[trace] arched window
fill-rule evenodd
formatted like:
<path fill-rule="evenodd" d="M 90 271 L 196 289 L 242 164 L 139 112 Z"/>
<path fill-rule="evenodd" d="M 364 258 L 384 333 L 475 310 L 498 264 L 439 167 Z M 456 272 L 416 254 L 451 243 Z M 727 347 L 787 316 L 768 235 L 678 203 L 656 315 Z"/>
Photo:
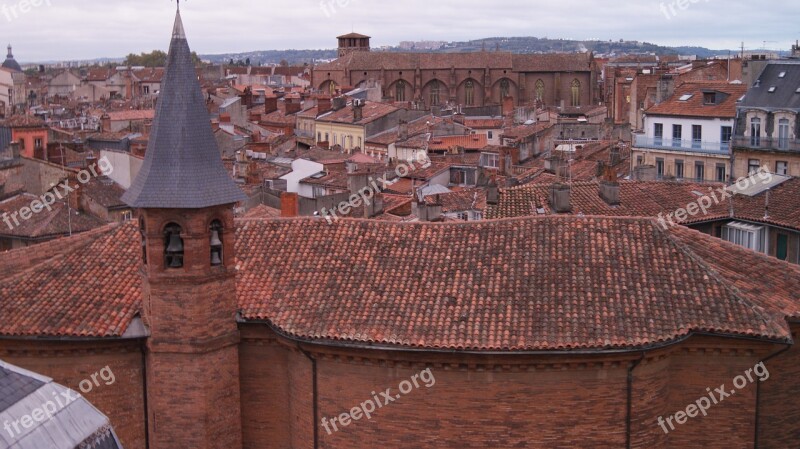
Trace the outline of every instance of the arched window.
<path fill-rule="evenodd" d="M 465 104 L 469 106 L 473 106 L 474 104 L 474 84 L 472 80 L 468 80 L 465 85 Z"/>
<path fill-rule="evenodd" d="M 440 92 L 441 86 L 439 80 L 434 80 L 431 82 L 430 99 L 431 106 L 435 106 L 440 104 Z"/>
<path fill-rule="evenodd" d="M 575 107 L 580 106 L 581 102 L 580 100 L 581 90 L 581 83 L 576 79 L 574 79 L 571 86 L 572 100 L 571 105 Z"/>
<path fill-rule="evenodd" d="M 211 266 L 219 266 L 223 264 L 223 249 L 222 234 L 223 228 L 222 223 L 218 220 L 214 220 L 210 226 L 210 244 Z"/>
<path fill-rule="evenodd" d="M 509 96 L 510 88 L 510 83 L 508 79 L 504 79 L 500 81 L 501 100 Z"/>
<path fill-rule="evenodd" d="M 536 81 L 535 88 L 535 100 L 539 102 L 543 102 L 544 98 L 544 90 L 545 88 L 543 80 L 540 79 Z"/>
<path fill-rule="evenodd" d="M 395 100 L 399 102 L 403 102 L 406 101 L 406 97 L 405 93 L 406 89 L 406 84 L 404 80 L 399 80 L 396 85 Z"/>
<path fill-rule="evenodd" d="M 183 267 L 184 259 L 184 248 L 183 239 L 180 237 L 182 230 L 180 226 L 174 223 L 169 223 L 164 230 L 165 254 L 165 267 L 170 268 L 179 268 Z"/>

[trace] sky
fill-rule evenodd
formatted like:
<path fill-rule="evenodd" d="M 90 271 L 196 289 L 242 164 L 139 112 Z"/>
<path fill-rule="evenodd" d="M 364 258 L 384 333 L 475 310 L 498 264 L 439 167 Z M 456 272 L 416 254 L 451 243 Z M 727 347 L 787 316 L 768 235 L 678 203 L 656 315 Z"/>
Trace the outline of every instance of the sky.
<path fill-rule="evenodd" d="M 766 0 L 759 2 L 739 0 L 611 0 L 607 1 L 575 0 L 282 0 L 183 0 L 181 12 L 191 48 L 199 54 L 214 54 L 276 49 L 319 49 L 336 47 L 335 36 L 353 31 L 372 36 L 372 46 L 393 45 L 409 40 L 461 41 L 489 37 L 529 36 L 587 40 L 635 40 L 670 46 L 695 45 L 715 49 L 739 49 L 742 43 L 750 50 L 765 48 L 787 50 L 800 36 L 800 2 L 793 0 Z M 168 48 L 176 4 L 173 0 L 0 0 L 0 42 L 13 44 L 15 57 L 23 63 L 62 60 L 83 60 L 104 57 L 123 57 L 128 54 Z"/>

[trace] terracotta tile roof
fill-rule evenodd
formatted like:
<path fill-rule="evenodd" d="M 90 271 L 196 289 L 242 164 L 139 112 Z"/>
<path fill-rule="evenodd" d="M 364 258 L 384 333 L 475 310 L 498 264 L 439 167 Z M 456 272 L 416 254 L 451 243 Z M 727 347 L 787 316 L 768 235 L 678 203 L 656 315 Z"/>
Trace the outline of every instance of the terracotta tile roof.
<path fill-rule="evenodd" d="M 141 70 L 133 71 L 133 75 L 137 78 L 142 82 L 149 83 L 160 83 L 164 76 L 165 72 L 165 68 L 148 68 Z"/>
<path fill-rule="evenodd" d="M 783 316 L 798 316 L 800 268 L 727 245 L 724 251 L 714 251 L 717 239 L 678 227 L 664 232 L 653 220 L 566 216 L 448 224 L 400 224 L 363 220 L 342 220 L 331 225 L 320 219 L 239 220 L 237 234 L 237 297 L 244 320 L 264 320 L 281 333 L 305 339 L 435 348 L 507 351 L 532 350 L 632 348 L 672 341 L 697 331 L 789 341 L 791 335 Z M 141 282 L 139 275 L 140 241 L 135 222 L 106 227 L 83 236 L 41 244 L 42 253 L 11 252 L 0 264 L 5 281 L 0 285 L 0 334 L 18 336 L 121 336 L 140 308 Z M 747 279 L 773 279 L 768 294 Z M 44 255 L 48 258 L 31 266 L 26 260 Z"/>
<path fill-rule="evenodd" d="M 362 111 L 362 119 L 356 122 L 354 119 L 354 113 L 352 104 L 341 109 L 322 116 L 316 119 L 317 121 L 350 124 L 365 125 L 400 109 L 387 103 L 367 102 Z"/>
<path fill-rule="evenodd" d="M 12 225 L 11 229 L 5 222 L 0 222 L 0 235 L 16 238 L 36 240 L 53 238 L 68 235 L 71 225 L 72 233 L 80 233 L 103 226 L 106 223 L 91 215 L 73 210 L 70 218 L 66 203 L 57 200 L 51 207 L 52 211 L 45 209 L 38 213 L 32 214 L 28 220 L 22 220 L 17 214 L 19 225 L 16 225 L 11 217 L 8 217 Z M 0 202 L 0 217 L 4 217 L 6 213 L 10 216 L 24 207 L 30 207 L 33 200 L 39 200 L 39 196 L 24 193 Z"/>
<path fill-rule="evenodd" d="M 105 208 L 110 209 L 124 209 L 129 207 L 120 198 L 124 194 L 125 190 L 107 177 L 92 178 L 88 183 L 81 186 L 84 195 Z"/>
<path fill-rule="evenodd" d="M 140 257 L 140 238 L 134 224 L 108 226 L 91 233 L 63 240 L 58 240 L 6 253 L 0 265 L 15 260 L 27 260 L 36 250 L 49 255 L 47 260 L 26 272 L 22 266 L 17 274 L 5 277 L 0 289 L 0 316 L 4 317 L 0 325 L 0 335 L 31 336 L 57 336 L 90 337 L 121 336 L 140 308 L 141 282 L 138 272 Z M 69 244 L 68 249 L 63 247 L 65 242 Z"/>
<path fill-rule="evenodd" d="M 733 289 L 679 238 L 684 234 L 661 232 L 652 220 L 587 217 L 560 217 L 457 224 L 413 224 L 391 225 L 374 221 L 348 220 L 329 225 L 319 220 L 244 221 L 240 227 L 236 246 L 247 250 L 240 255 L 239 302 L 245 320 L 266 320 L 280 332 L 305 339 L 432 348 L 487 350 L 540 350 L 637 347 L 671 341 L 695 331 L 789 339 L 788 323 L 753 303 L 757 300 Z M 399 272 L 411 274 L 401 280 L 395 276 Z M 746 263 L 741 263 L 742 271 L 750 271 Z M 800 274 L 800 267 L 791 267 L 792 272 Z M 792 298 L 789 291 L 777 294 Z M 781 304 L 768 304 L 774 310 Z"/>
<path fill-rule="evenodd" d="M 440 117 L 436 117 L 431 115 L 427 115 L 408 123 L 408 136 L 411 137 L 427 133 L 429 128 L 429 124 L 434 125 L 442 122 L 444 120 Z M 367 143 L 373 144 L 386 145 L 386 146 L 399 141 L 399 128 L 395 126 L 395 128 L 368 138 Z"/>
<path fill-rule="evenodd" d="M 35 116 L 29 115 L 15 115 L 1 122 L 0 121 L 0 126 L 11 128 L 47 128 L 45 121 Z"/>
<path fill-rule="evenodd" d="M 471 188 L 447 193 L 439 194 L 437 199 L 432 195 L 425 197 L 426 203 L 433 204 L 438 200 L 442 207 L 443 213 L 449 213 L 469 211 L 484 211 L 487 205 L 486 200 L 486 190 L 478 188 Z"/>
<path fill-rule="evenodd" d="M 557 123 L 554 121 L 546 121 L 538 122 L 532 125 L 523 125 L 507 129 L 503 131 L 502 136 L 511 139 L 523 139 L 534 135 L 542 131 L 553 127 Z"/>
<path fill-rule="evenodd" d="M 488 139 L 486 135 L 482 134 L 470 134 L 472 135 L 454 136 L 444 136 L 432 138 L 429 143 L 429 149 L 433 151 L 449 150 L 460 146 L 466 150 L 480 150 L 484 148 L 488 145 Z"/>
<path fill-rule="evenodd" d="M 504 118 L 470 118 L 468 117 L 464 119 L 464 125 L 476 129 L 499 129 L 503 128 L 504 124 Z"/>
<path fill-rule="evenodd" d="M 121 121 L 144 120 L 153 120 L 155 116 L 155 110 L 150 109 L 146 110 L 133 110 L 121 111 L 109 112 L 107 113 L 111 120 L 112 121 Z"/>
<path fill-rule="evenodd" d="M 277 209 L 261 204 L 247 211 L 243 217 L 244 218 L 276 218 L 281 216 L 281 210 Z"/>
<path fill-rule="evenodd" d="M 683 84 L 675 89 L 675 93 L 667 100 L 646 110 L 647 115 L 689 116 L 694 117 L 709 117 L 732 118 L 736 117 L 736 108 L 737 102 L 747 91 L 747 86 L 743 84 L 732 84 L 725 82 L 692 82 Z M 716 93 L 716 104 L 710 105 L 704 104 L 704 92 Z M 681 97 L 692 95 L 688 100 L 680 101 Z"/>
<path fill-rule="evenodd" d="M 86 81 L 105 81 L 107 80 L 116 73 L 116 70 L 111 68 L 97 68 L 89 70 L 86 76 Z"/>
<path fill-rule="evenodd" d="M 288 126 L 294 126 L 297 119 L 295 115 L 286 115 L 284 111 L 280 110 L 277 110 L 272 112 L 261 117 L 261 124 L 276 124 Z"/>

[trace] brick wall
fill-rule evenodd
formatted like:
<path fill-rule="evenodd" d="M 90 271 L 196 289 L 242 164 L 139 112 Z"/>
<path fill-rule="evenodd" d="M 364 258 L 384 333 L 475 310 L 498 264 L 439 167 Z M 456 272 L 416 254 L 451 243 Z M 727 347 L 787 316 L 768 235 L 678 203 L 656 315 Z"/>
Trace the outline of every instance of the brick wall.
<path fill-rule="evenodd" d="M 800 393 L 800 349 L 795 345 L 788 351 L 767 362 L 766 366 L 770 374 L 770 378 L 761 384 L 760 396 L 759 425 L 759 449 L 780 449 L 797 446 L 800 441 L 800 407 L 797 403 L 797 398 Z M 792 328 L 793 339 L 796 342 L 800 336 L 800 324 L 794 324 Z"/>
<path fill-rule="evenodd" d="M 114 343 L 102 342 L 53 342 L 0 340 L 0 359 L 10 363 L 52 378 L 55 382 L 80 392 L 80 383 L 108 365 L 114 376 L 114 384 L 108 385 L 97 376 L 100 386 L 93 386 L 91 391 L 83 396 L 102 412 L 108 416 L 125 449 L 145 449 L 145 424 L 142 341 L 118 342 Z"/>

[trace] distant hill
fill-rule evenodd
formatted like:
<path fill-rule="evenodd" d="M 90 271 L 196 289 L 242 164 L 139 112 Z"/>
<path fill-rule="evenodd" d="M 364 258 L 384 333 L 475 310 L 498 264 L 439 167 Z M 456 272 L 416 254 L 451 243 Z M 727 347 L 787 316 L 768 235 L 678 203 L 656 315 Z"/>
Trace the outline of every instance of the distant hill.
<path fill-rule="evenodd" d="M 564 52 L 591 52 L 604 55 L 645 54 L 667 55 L 668 54 L 693 55 L 704 58 L 728 54 L 728 50 L 712 50 L 701 47 L 684 46 L 680 47 L 667 47 L 645 42 L 620 40 L 610 41 L 591 40 L 585 41 L 528 37 L 491 37 L 472 41 L 444 43 L 439 49 L 421 49 L 417 52 L 441 52 L 445 53 L 487 51 L 498 50 L 522 54 Z M 335 49 L 321 49 L 319 50 L 274 50 L 256 51 L 232 54 L 200 55 L 202 59 L 217 63 L 225 63 L 250 60 L 251 64 L 279 64 L 282 60 L 293 65 L 300 65 L 318 60 L 336 59 L 337 53 Z M 402 49 L 396 46 L 386 48 L 374 49 L 372 51 L 416 52 L 414 49 Z"/>

